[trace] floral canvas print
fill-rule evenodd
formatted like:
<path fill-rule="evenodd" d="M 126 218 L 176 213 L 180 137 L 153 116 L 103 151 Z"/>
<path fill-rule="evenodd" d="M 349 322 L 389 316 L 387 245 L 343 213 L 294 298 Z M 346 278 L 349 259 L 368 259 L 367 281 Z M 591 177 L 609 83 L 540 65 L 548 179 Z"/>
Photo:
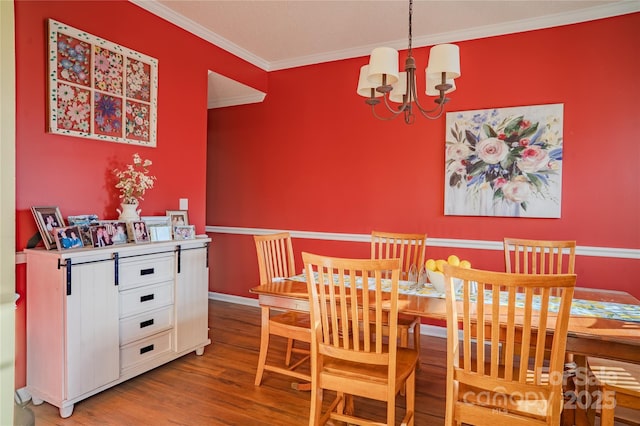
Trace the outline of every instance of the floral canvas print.
<path fill-rule="evenodd" d="M 446 113 L 446 124 L 445 215 L 555 218 L 559 218 L 561 213 L 561 191 L 563 152 L 563 104 L 489 109 Z"/>
<path fill-rule="evenodd" d="M 53 20 L 49 20 L 49 132 L 73 136 L 155 147 L 156 143 L 156 117 L 157 105 L 158 61 L 152 58 Z"/>

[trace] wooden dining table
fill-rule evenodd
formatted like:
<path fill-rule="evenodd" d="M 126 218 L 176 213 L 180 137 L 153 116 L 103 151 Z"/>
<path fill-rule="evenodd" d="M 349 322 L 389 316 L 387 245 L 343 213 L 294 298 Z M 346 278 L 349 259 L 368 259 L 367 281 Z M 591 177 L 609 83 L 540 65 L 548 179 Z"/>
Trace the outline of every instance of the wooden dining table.
<path fill-rule="evenodd" d="M 586 358 L 592 356 L 640 364 L 640 321 L 615 319 L 594 315 L 581 315 L 572 313 L 569 321 L 566 351 L 575 360 L 575 370 L 578 375 L 586 371 Z M 309 312 L 309 304 L 307 284 L 299 279 L 282 279 L 251 288 L 249 292 L 258 295 L 260 306 L 278 309 Z M 423 295 L 399 293 L 398 298 L 399 313 L 415 316 L 440 322 L 446 321 L 446 300 L 442 297 L 428 297 Z M 593 302 L 606 309 L 607 304 L 621 304 L 631 308 L 637 314 L 640 310 L 640 300 L 626 292 L 611 290 L 575 287 L 573 301 Z M 563 412 L 562 425 L 589 426 L 593 425 L 593 406 L 583 407 L 573 401 L 565 404 Z M 579 397 L 584 389 L 578 380 L 573 395 Z"/>
<path fill-rule="evenodd" d="M 579 359 L 590 356 L 612 359 L 640 364 L 640 322 L 572 314 L 569 323 L 566 351 L 574 355 Z M 309 313 L 309 303 L 306 283 L 296 280 L 282 279 L 268 284 L 256 286 L 250 289 L 251 293 L 258 295 L 260 305 L 276 309 L 291 310 Z M 446 321 L 446 306 L 444 298 L 428 297 L 412 294 L 399 294 L 399 313 L 418 316 L 429 320 Z M 613 303 L 636 306 L 640 309 L 640 301 L 628 293 L 620 291 L 575 287 L 574 300 Z"/>

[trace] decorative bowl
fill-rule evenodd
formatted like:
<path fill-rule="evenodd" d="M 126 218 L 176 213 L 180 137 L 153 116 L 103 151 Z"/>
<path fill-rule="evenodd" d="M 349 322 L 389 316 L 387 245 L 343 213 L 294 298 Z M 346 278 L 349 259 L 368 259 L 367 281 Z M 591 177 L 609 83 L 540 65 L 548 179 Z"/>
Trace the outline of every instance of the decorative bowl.
<path fill-rule="evenodd" d="M 429 281 L 438 292 L 445 293 L 445 281 L 443 272 L 427 270 L 427 274 Z M 454 285 L 456 293 L 462 285 L 462 280 L 458 278 L 454 278 Z"/>

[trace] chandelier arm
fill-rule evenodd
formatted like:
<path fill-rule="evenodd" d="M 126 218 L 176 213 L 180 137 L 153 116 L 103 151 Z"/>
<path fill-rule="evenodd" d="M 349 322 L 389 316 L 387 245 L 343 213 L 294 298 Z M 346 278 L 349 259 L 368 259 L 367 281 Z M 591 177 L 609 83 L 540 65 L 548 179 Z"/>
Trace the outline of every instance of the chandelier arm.
<path fill-rule="evenodd" d="M 400 111 L 396 112 L 394 111 L 390 111 L 392 115 L 386 117 L 382 116 L 381 116 L 376 112 L 375 105 L 371 105 L 371 110 L 374 117 L 380 120 L 385 121 L 389 121 L 394 119 L 399 115 Z"/>
<path fill-rule="evenodd" d="M 381 97 L 384 99 L 384 104 L 387 110 L 391 115 L 387 117 L 382 116 L 377 113 L 375 107 L 379 102 L 374 104 L 370 104 L 372 112 L 375 118 L 382 120 L 387 121 L 394 119 L 399 115 L 404 112 L 408 110 L 410 111 L 410 106 L 406 101 L 396 109 L 391 106 L 388 99 L 388 93 Z"/>
<path fill-rule="evenodd" d="M 442 114 L 444 110 L 444 106 L 448 100 L 441 91 L 440 97 L 435 101 L 439 104 L 435 108 L 431 109 L 424 108 L 420 103 L 417 94 L 417 90 L 415 82 L 411 86 L 411 93 L 413 100 L 421 114 L 425 117 L 429 119 L 435 119 L 439 118 Z M 437 112 L 437 115 L 433 116 L 428 114 L 435 113 L 433 112 Z"/>

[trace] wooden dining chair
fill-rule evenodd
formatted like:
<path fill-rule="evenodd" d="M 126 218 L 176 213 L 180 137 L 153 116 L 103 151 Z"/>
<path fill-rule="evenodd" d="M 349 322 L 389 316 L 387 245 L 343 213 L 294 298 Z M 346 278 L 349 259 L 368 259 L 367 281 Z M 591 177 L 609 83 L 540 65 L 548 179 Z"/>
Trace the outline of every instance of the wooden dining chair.
<path fill-rule="evenodd" d="M 310 375 L 295 370 L 309 359 L 310 353 L 308 348 L 295 347 L 295 341 L 311 343 L 310 318 L 308 313 L 295 311 L 277 312 L 272 312 L 268 306 L 261 306 L 261 340 L 258 364 L 255 381 L 255 386 L 260 386 L 265 370 L 287 375 L 308 382 L 310 381 Z M 289 277 L 295 275 L 295 262 L 290 234 L 286 232 L 273 234 L 254 236 L 261 285 L 270 283 L 277 279 Z M 287 346 L 284 364 L 267 364 L 270 335 L 280 336 L 287 339 Z M 295 363 L 291 364 L 293 353 L 303 355 Z"/>
<path fill-rule="evenodd" d="M 563 404 L 563 370 L 569 318 L 576 278 L 575 274 L 549 275 L 519 274 L 466 269 L 445 265 L 447 324 L 447 368 L 445 424 L 502 425 L 559 425 Z M 499 362 L 499 342 L 503 343 L 506 355 L 503 364 Z M 454 278 L 462 281 L 462 292 L 456 292 Z M 556 291 L 559 296 L 552 299 L 554 308 L 550 309 L 551 291 Z M 516 352 L 516 341 L 519 345 Z"/>
<path fill-rule="evenodd" d="M 415 373 L 418 357 L 415 349 L 398 347 L 397 338 L 399 259 L 342 259 L 304 253 L 302 255 L 307 275 L 312 326 L 311 363 L 312 386 L 311 397 L 310 425 L 323 425 L 330 419 L 358 425 L 395 425 L 396 409 L 396 395 L 404 388 L 406 405 L 402 425 L 413 425 L 415 414 Z M 387 410 L 386 422 L 363 418 L 367 409 L 357 409 L 354 404 L 354 396 L 386 402 Z M 326 412 L 322 412 L 324 391 L 336 392 L 336 396 L 328 405 Z M 363 291 L 355 291 L 359 280 L 368 283 L 375 289 Z M 383 290 L 383 278 L 388 270 L 391 281 L 390 291 Z M 383 332 L 383 324 L 389 332 L 388 339 Z"/>
<path fill-rule="evenodd" d="M 572 240 L 540 240 L 516 238 L 504 238 L 503 244 L 505 260 L 505 272 L 510 273 L 533 274 L 571 274 L 575 273 L 575 258 L 576 242 Z M 565 361 L 568 363 L 573 361 L 572 354 L 567 354 Z"/>
<path fill-rule="evenodd" d="M 376 231 L 372 231 L 371 238 L 371 259 L 382 259 L 399 258 L 401 270 L 400 280 L 407 280 L 411 266 L 415 265 L 418 272 L 424 264 L 425 260 L 425 249 L 427 234 L 411 233 L 400 233 Z M 421 322 L 420 317 L 401 314 L 398 319 L 398 328 L 400 343 L 400 347 L 409 347 L 409 332 L 413 331 L 413 347 L 420 353 L 420 330 Z"/>
<path fill-rule="evenodd" d="M 590 401 L 600 409 L 600 426 L 613 426 L 616 421 L 626 424 L 640 424 L 640 365 L 593 357 L 588 357 L 587 362 L 590 375 L 595 378 L 595 389 L 589 388 Z M 593 421 L 593 416 L 588 418 Z M 592 379 L 587 381 L 591 383 Z"/>

